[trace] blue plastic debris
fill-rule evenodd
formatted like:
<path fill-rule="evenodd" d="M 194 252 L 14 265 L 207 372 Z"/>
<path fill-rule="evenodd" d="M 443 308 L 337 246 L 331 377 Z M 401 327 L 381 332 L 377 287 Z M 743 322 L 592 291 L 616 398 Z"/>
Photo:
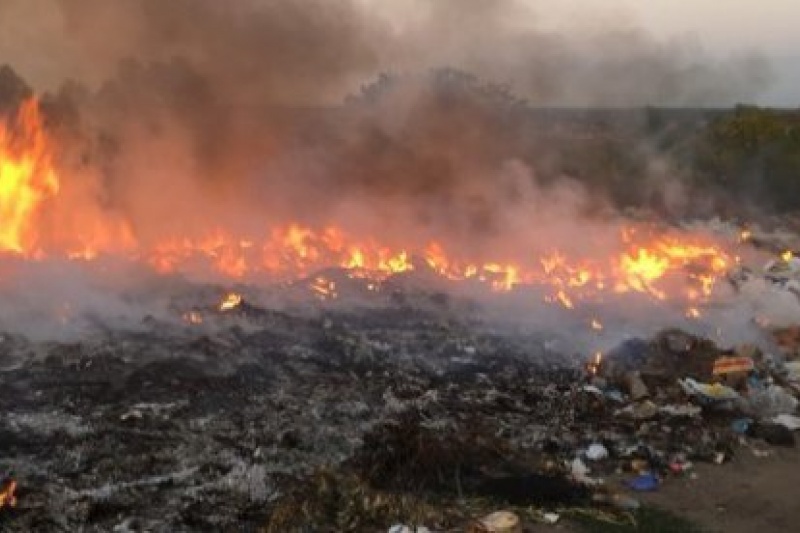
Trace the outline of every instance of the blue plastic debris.
<path fill-rule="evenodd" d="M 734 419 L 731 424 L 731 428 L 735 433 L 745 435 L 753 421 L 752 419 L 746 418 Z"/>
<path fill-rule="evenodd" d="M 653 491 L 657 489 L 660 483 L 658 478 L 653 473 L 645 473 L 627 481 L 627 486 L 633 490 L 642 492 L 649 491 Z"/>

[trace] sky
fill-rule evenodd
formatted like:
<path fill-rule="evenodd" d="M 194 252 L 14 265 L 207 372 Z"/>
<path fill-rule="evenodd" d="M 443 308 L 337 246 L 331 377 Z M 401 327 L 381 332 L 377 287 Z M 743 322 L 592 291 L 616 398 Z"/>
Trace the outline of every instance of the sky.
<path fill-rule="evenodd" d="M 800 107 L 800 27 L 800 0 L 503 0 L 503 4 L 514 6 L 506 14 L 517 29 L 531 29 L 528 34 L 547 31 L 578 43 L 586 33 L 607 31 L 611 29 L 634 30 L 645 34 L 648 50 L 640 50 L 642 56 L 659 51 L 659 43 L 670 49 L 697 51 L 700 64 L 742 65 L 738 58 L 756 56 L 764 58 L 771 67 L 769 82 L 762 86 L 760 77 L 757 96 L 746 103 L 786 107 Z M 112 32 L 94 31 L 107 13 L 132 2 L 92 0 L 0 0 L 0 64 L 9 63 L 37 88 L 51 89 L 69 77 L 96 84 L 103 80 L 118 58 L 137 51 L 127 19 L 110 26 Z M 532 62 L 520 56 L 516 64 L 505 46 L 511 41 L 489 34 L 491 22 L 480 19 L 502 0 L 351 0 L 368 8 L 370 14 L 377 14 L 387 26 L 397 26 L 399 35 L 406 35 L 409 50 L 402 61 L 386 52 L 389 48 L 379 37 L 376 46 L 385 48 L 380 56 L 381 65 L 390 70 L 412 68 L 422 60 L 446 62 L 455 55 L 457 61 L 477 54 L 484 63 L 496 63 L 508 72 L 519 73 Z M 428 34 L 415 33 L 413 28 L 424 25 L 425 16 L 447 4 L 449 9 L 439 9 L 439 23 L 428 27 Z M 616 56 L 592 48 L 589 64 L 611 62 Z M 57 6 L 66 11 L 77 11 L 69 22 L 80 30 L 70 32 Z M 524 52 L 539 48 L 539 41 L 530 40 L 515 48 Z M 348 88 L 355 87 L 374 71 L 360 72 Z M 741 73 L 747 79 L 747 71 L 737 66 L 727 73 Z M 623 47 L 613 52 L 625 55 L 631 48 Z M 428 44 L 431 36 L 442 39 L 440 43 Z M 344 38 L 336 35 L 334 44 Z M 342 91 L 331 94 L 341 98 Z M 93 21 L 86 22 L 88 13 Z M 526 98 L 525 88 L 519 88 Z"/>
<path fill-rule="evenodd" d="M 796 52 L 800 43 L 800 34 L 797 30 L 800 17 L 800 4 L 795 0 L 599 0 L 559 0 L 537 10 L 542 17 L 560 20 L 598 17 L 614 13 L 638 22 L 655 35 L 666 38 L 683 34 L 694 34 L 712 50 L 723 53 L 735 48 L 755 48 L 771 54 L 790 54 Z"/>
<path fill-rule="evenodd" d="M 555 1 L 529 0 L 518 0 L 528 11 L 529 20 L 520 19 L 521 26 L 527 23 L 538 28 L 547 27 L 559 32 L 578 32 L 597 27 L 632 27 L 642 29 L 656 39 L 666 41 L 691 41 L 703 49 L 709 56 L 722 59 L 754 53 L 764 57 L 771 65 L 773 79 L 769 87 L 758 99 L 758 104 L 791 107 L 800 107 L 800 0 L 559 0 Z M 436 0 L 360 0 L 366 4 L 389 13 L 398 20 L 414 16 L 414 11 L 424 4 Z"/>
<path fill-rule="evenodd" d="M 709 54 L 722 57 L 743 52 L 755 52 L 761 54 L 770 62 L 775 80 L 761 99 L 762 104 L 800 107 L 800 0 L 561 0 L 548 3 L 545 9 L 538 9 L 539 15 L 552 20 L 554 24 L 563 24 L 567 21 L 618 16 L 640 25 L 659 39 L 691 38 L 700 43 Z"/>

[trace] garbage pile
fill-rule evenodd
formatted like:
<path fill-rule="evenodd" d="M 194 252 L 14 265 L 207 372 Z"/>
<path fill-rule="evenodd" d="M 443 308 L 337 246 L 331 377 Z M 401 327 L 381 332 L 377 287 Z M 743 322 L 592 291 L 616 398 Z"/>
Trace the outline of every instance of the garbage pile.
<path fill-rule="evenodd" d="M 318 314 L 271 311 L 243 301 L 234 309 L 205 314 L 204 328 L 147 320 L 139 332 L 104 331 L 78 342 L 35 342 L 17 335 L 0 336 L 0 436 L 5 444 L 0 460 L 0 523 L 6 531 L 182 531 L 201 530 L 332 531 L 522 531 L 534 524 L 550 524 L 589 512 L 623 521 L 640 512 L 639 492 L 656 490 L 672 478 L 693 475 L 697 462 L 725 463 L 745 445 L 794 446 L 800 381 L 800 327 L 773 331 L 774 351 L 744 345 L 729 349 L 679 330 L 666 330 L 649 339 L 630 339 L 589 361 L 557 351 L 547 336 L 500 327 L 432 295 L 426 305 L 407 298 L 383 308 L 326 310 Z"/>
<path fill-rule="evenodd" d="M 591 357 L 582 376 L 576 374 L 574 383 L 554 382 L 537 390 L 529 380 L 525 396 L 517 396 L 499 383 L 493 383 L 489 397 L 504 399 L 503 407 L 484 402 L 462 390 L 455 404 L 436 394 L 425 394 L 425 400 L 365 436 L 363 448 L 342 467 L 379 501 L 388 504 L 392 495 L 405 494 L 407 499 L 360 526 L 378 528 L 386 518 L 398 519 L 389 532 L 436 531 L 454 527 L 472 531 L 520 531 L 534 523 L 553 523 L 581 512 L 597 512 L 604 516 L 629 516 L 641 507 L 636 493 L 656 491 L 672 478 L 695 477 L 695 463 L 725 464 L 744 446 L 793 446 L 800 421 L 797 411 L 800 388 L 800 327 L 773 331 L 778 351 L 768 354 L 749 344 L 726 350 L 707 340 L 676 329 L 663 331 L 650 340 L 629 339 L 599 358 Z M 272 518 L 270 532 L 300 525 L 282 517 L 290 516 L 321 528 L 328 523 L 306 507 L 304 513 L 284 512 Z M 535 412 L 536 393 L 547 395 L 553 409 L 550 425 Z M 342 529 L 355 522 L 340 516 Z M 524 428 L 538 425 L 537 434 L 525 433 Z M 439 410 L 446 410 L 452 418 L 438 419 Z M 509 411 L 521 415 L 511 421 Z M 300 501 L 310 501 L 306 491 Z M 360 500 L 351 496 L 339 501 Z"/>
<path fill-rule="evenodd" d="M 800 345 L 797 328 L 774 330 L 773 335 L 778 349 L 773 353 L 766 353 L 751 344 L 728 350 L 719 349 L 711 342 L 677 330 L 664 331 L 649 343 L 636 339 L 627 341 L 608 353 L 599 365 L 593 366 L 591 383 L 583 389 L 601 398 L 606 406 L 610 401 L 621 403 L 614 411 L 614 416 L 628 416 L 636 420 L 704 417 L 728 421 L 734 433 L 754 437 L 762 437 L 772 444 L 794 445 L 793 431 L 800 426 L 800 418 L 795 416 L 800 392 L 800 362 L 797 349 Z"/>
<path fill-rule="evenodd" d="M 678 330 L 666 330 L 648 342 L 638 339 L 628 340 L 606 354 L 600 361 L 594 360 L 588 365 L 590 377 L 582 389 L 583 401 L 581 409 L 599 421 L 614 420 L 628 431 L 608 431 L 614 424 L 609 422 L 575 458 L 572 472 L 591 485 L 595 480 L 589 477 L 589 467 L 598 472 L 628 472 L 625 484 L 634 491 L 654 490 L 669 477 L 691 473 L 694 462 L 708 461 L 720 464 L 729 460 L 739 445 L 754 439 L 775 446 L 795 446 L 795 430 L 800 429 L 800 419 L 797 415 L 800 391 L 800 328 L 792 327 L 772 331 L 776 349 L 770 354 L 750 344 L 730 349 L 720 349 L 712 342 Z"/>

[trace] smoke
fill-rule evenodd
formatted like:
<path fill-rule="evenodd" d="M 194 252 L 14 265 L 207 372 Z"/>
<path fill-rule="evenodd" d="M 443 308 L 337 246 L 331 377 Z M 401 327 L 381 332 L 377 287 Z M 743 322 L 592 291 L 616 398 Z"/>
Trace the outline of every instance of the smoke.
<path fill-rule="evenodd" d="M 167 238 L 200 238 L 221 227 L 232 235 L 259 241 L 275 226 L 293 222 L 319 228 L 334 224 L 352 234 L 398 249 L 416 249 L 431 241 L 445 242 L 449 251 L 478 262 L 497 259 L 528 262 L 556 250 L 583 256 L 611 254 L 622 220 L 612 207 L 611 191 L 631 189 L 630 174 L 586 176 L 569 167 L 548 117 L 533 112 L 533 106 L 610 106 L 727 104 L 752 98 L 767 82 L 767 68 L 756 56 L 715 62 L 694 42 L 660 42 L 628 22 L 590 28 L 550 27 L 540 22 L 537 11 L 547 6 L 511 0 L 451 0 L 396 2 L 389 10 L 354 0 L 169 0 L 3 0 L 0 4 L 0 54 L 28 83 L 0 69 L 0 110 L 13 107 L 33 86 L 43 97 L 49 128 L 58 141 L 61 189 L 43 217 L 42 241 L 57 249 L 85 234 L 101 250 L 149 249 Z M 678 187 L 658 185 L 671 209 L 682 210 L 683 194 Z M 642 172 L 660 177 L 670 172 L 661 166 Z M 586 150 L 603 150 L 588 138 Z"/>
<path fill-rule="evenodd" d="M 245 0 L 233 3 L 208 0 L 123 0 L 119 1 L 5 0 L 0 7 L 0 54 L 36 88 L 54 88 L 60 102 L 79 110 L 93 172 L 102 174 L 102 186 L 95 187 L 108 207 L 126 212 L 141 233 L 149 233 L 146 220 L 173 212 L 177 204 L 203 205 L 203 218 L 224 216 L 226 202 L 242 209 L 242 197 L 255 198 L 258 210 L 280 211 L 287 202 L 307 204 L 315 217 L 332 197 L 431 197 L 433 201 L 481 212 L 501 200 L 472 197 L 463 205 L 464 180 L 474 184 L 514 159 L 535 166 L 549 157 L 548 151 L 531 149 L 537 139 L 511 94 L 532 105 L 622 106 L 727 104 L 749 99 L 765 86 L 768 69 L 756 56 L 721 62 L 709 59 L 697 42 L 655 40 L 623 17 L 592 26 L 551 27 L 540 21 L 544 3 L 509 0 L 448 0 L 387 3 L 311 0 Z M 347 94 L 355 94 L 380 72 L 394 72 L 392 87 L 368 87 L 382 100 L 368 112 L 332 112 Z M 187 226 L 196 226 L 192 211 L 180 212 Z M 443 75 L 425 73 L 443 67 L 451 69 Z M 461 71 L 487 83 L 456 76 Z M 482 215 L 491 226 L 493 213 Z M 141 159 L 153 162 L 143 170 Z"/>
<path fill-rule="evenodd" d="M 362 81 L 382 71 L 419 71 L 445 65 L 513 86 L 515 92 L 537 105 L 679 105 L 726 104 L 751 98 L 768 82 L 768 70 L 756 55 L 714 61 L 695 39 L 658 40 L 645 32 L 627 17 L 587 17 L 600 21 L 590 25 L 577 22 L 554 27 L 542 20 L 547 3 L 516 0 L 411 0 L 403 2 L 245 0 L 229 4 L 207 0 L 122 0 L 111 3 L 100 0 L 4 0 L 0 8 L 0 53 L 37 86 L 56 87 L 65 79 L 75 79 L 96 87 L 114 76 L 121 60 L 134 59 L 146 64 L 181 58 L 205 78 L 216 98 L 230 106 L 262 106 L 266 104 L 336 102 Z"/>

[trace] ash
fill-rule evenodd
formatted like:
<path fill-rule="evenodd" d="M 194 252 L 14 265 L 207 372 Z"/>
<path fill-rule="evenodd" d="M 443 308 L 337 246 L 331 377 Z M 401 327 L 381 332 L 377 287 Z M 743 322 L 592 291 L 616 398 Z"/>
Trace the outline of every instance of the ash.
<path fill-rule="evenodd" d="M 323 471 L 362 472 L 356 463 L 368 453 L 392 454 L 391 450 L 369 449 L 382 429 L 404 424 L 453 442 L 478 432 L 511 449 L 531 449 L 557 427 L 568 427 L 573 416 L 568 394 L 578 379 L 574 361 L 548 350 L 543 339 L 486 325 L 453 306 L 439 293 L 420 305 L 397 303 L 379 308 L 276 312 L 245 303 L 230 313 L 205 310 L 203 327 L 148 318 L 138 331 L 98 330 L 77 343 L 34 341 L 18 335 L 4 334 L 0 343 L 0 385 L 2 453 L 0 469 L 18 481 L 18 506 L 2 510 L 2 527 L 9 531 L 134 531 L 255 530 L 266 527 L 306 481 Z M 452 484 L 453 479 L 432 483 L 409 468 L 406 490 L 418 481 L 432 490 Z"/>
<path fill-rule="evenodd" d="M 576 347 L 582 334 L 565 320 L 556 339 L 550 322 L 538 331 L 523 320 L 501 319 L 468 293 L 442 292 L 417 281 L 394 279 L 380 285 L 343 276 L 336 281 L 337 295 L 319 291 L 318 278 L 261 290 L 244 287 L 236 293 L 205 285 L 173 294 L 169 314 L 146 317 L 133 327 L 92 318 L 78 340 L 46 340 L 7 333 L 0 338 L 0 442 L 4 444 L 0 462 L 6 505 L 0 505 L 0 523 L 6 531 L 386 531 L 395 524 L 416 524 L 439 530 L 467 530 L 476 518 L 499 508 L 513 509 L 527 525 L 581 509 L 626 515 L 640 504 L 628 493 L 654 489 L 671 478 L 692 475 L 693 462 L 727 463 L 741 446 L 794 446 L 800 390 L 800 327 L 764 329 L 763 347 L 745 343 L 724 349 L 708 338 L 675 328 L 623 340 L 600 355 Z"/>

